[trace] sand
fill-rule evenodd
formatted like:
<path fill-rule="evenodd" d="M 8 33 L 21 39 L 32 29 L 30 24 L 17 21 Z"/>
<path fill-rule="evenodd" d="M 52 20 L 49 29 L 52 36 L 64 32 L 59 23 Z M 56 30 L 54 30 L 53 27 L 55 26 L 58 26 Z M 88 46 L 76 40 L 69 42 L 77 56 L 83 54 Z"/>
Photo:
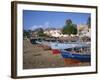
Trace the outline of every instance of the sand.
<path fill-rule="evenodd" d="M 24 40 L 23 45 L 23 69 L 29 69 L 44 68 L 54 68 L 63 67 L 67 67 L 82 66 L 90 66 L 90 63 L 85 63 L 71 64 L 67 64 L 63 58 L 62 58 L 61 54 L 52 54 L 52 51 L 50 50 L 44 50 L 43 47 L 38 44 L 31 44 L 29 40 Z"/>

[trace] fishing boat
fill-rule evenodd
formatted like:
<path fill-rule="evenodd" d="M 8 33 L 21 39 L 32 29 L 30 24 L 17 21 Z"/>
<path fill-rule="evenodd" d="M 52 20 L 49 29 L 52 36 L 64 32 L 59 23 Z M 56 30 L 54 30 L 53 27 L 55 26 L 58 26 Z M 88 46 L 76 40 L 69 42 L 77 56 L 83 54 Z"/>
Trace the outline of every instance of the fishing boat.
<path fill-rule="evenodd" d="M 64 50 L 60 50 L 61 54 L 64 59 L 71 58 L 69 59 L 76 60 L 82 62 L 90 62 L 91 61 L 91 57 L 90 50 L 88 46 L 82 46 L 84 47 L 80 47 L 70 48 L 65 50 L 64 48 Z"/>
<path fill-rule="evenodd" d="M 38 41 L 37 39 L 36 43 L 40 45 L 41 45 L 41 47 L 45 50 L 50 50 L 51 48 L 50 43 L 51 45 L 51 42 L 43 41 Z"/>
<path fill-rule="evenodd" d="M 33 44 L 38 44 L 36 43 L 37 39 L 30 39 L 30 42 Z"/>
<path fill-rule="evenodd" d="M 87 46 L 91 46 L 90 45 L 89 43 L 82 43 L 84 42 L 81 43 L 77 42 L 79 43 L 75 42 L 71 42 L 63 43 L 56 42 L 54 43 L 49 44 L 51 45 L 51 47 L 53 54 L 59 54 L 61 52 L 59 50 L 69 49 L 70 48 L 81 47 L 85 46 L 83 47 Z"/>

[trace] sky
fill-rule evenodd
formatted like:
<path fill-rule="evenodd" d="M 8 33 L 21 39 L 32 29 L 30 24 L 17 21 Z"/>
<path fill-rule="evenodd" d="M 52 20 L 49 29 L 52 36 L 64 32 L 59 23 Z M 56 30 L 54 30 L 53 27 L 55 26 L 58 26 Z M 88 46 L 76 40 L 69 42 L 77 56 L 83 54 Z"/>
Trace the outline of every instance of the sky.
<path fill-rule="evenodd" d="M 58 12 L 44 11 L 39 11 L 27 10 L 23 10 L 23 26 L 25 30 L 30 30 L 28 29 L 33 30 L 39 28 L 61 28 L 65 25 L 65 21 L 68 19 L 71 19 L 74 25 L 75 24 L 86 24 L 89 16 L 91 15 L 88 13 L 81 13 L 67 12 Z"/>

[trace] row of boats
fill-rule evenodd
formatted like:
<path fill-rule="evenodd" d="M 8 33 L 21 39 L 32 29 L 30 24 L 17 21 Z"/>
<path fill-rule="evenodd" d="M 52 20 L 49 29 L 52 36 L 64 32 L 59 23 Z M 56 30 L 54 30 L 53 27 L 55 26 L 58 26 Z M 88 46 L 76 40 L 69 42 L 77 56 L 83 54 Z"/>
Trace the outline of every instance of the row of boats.
<path fill-rule="evenodd" d="M 51 48 L 51 49 L 54 55 L 55 54 L 59 54 L 60 53 L 64 59 L 65 59 L 69 58 L 73 60 L 77 60 L 81 62 L 90 62 L 91 60 L 90 48 L 91 46 L 90 42 L 62 42 L 64 43 L 59 42 L 55 41 L 57 42 L 53 42 L 49 41 L 51 42 L 47 41 L 41 41 L 35 40 L 31 40 L 31 44 L 32 43 L 35 41 L 35 44 L 38 44 Z"/>

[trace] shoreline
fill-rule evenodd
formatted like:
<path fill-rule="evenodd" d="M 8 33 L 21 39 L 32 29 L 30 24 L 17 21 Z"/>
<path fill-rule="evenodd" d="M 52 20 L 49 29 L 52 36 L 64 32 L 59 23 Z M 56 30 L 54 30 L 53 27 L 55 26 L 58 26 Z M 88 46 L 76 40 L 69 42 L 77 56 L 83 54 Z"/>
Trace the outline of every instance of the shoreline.
<path fill-rule="evenodd" d="M 61 54 L 52 54 L 51 50 L 44 50 L 43 47 L 39 46 L 41 45 L 35 44 L 31 44 L 29 40 L 24 40 L 23 48 L 24 46 L 23 51 L 24 49 L 23 54 L 23 69 L 31 69 L 46 68 L 53 68 L 68 67 L 74 67 L 78 66 L 76 67 L 80 66 L 78 67 L 83 66 L 90 66 L 91 65 L 90 62 L 88 63 L 72 64 L 70 64 L 70 65 L 65 63 L 64 59 L 62 58 Z"/>

